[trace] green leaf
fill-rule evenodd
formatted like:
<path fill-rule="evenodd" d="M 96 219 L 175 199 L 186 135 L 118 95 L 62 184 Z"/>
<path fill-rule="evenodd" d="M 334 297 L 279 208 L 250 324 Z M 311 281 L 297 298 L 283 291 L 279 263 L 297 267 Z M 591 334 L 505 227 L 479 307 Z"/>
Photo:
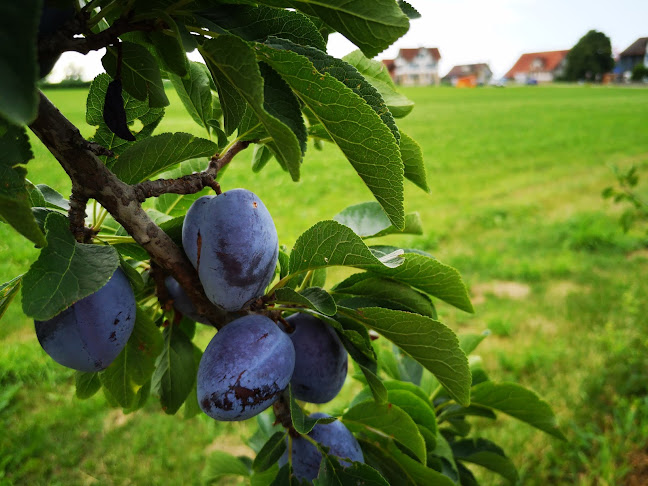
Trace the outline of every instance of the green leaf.
<path fill-rule="evenodd" d="M 322 221 L 313 226 L 298 238 L 290 256 L 290 273 L 294 274 L 313 269 L 331 266 L 351 266 L 361 268 L 377 266 L 376 267 L 392 268 L 400 264 L 400 254 L 396 252 L 379 259 L 372 253 L 362 240 L 349 228 L 334 221 Z"/>
<path fill-rule="evenodd" d="M 290 257 L 283 249 L 279 249 L 278 260 L 280 272 L 280 279 L 282 279 L 289 274 Z"/>
<path fill-rule="evenodd" d="M 290 408 L 292 422 L 295 429 L 299 434 L 308 435 L 317 424 L 329 424 L 337 419 L 334 417 L 330 417 L 312 418 L 304 414 L 304 413 L 294 397 L 290 385 L 289 386 L 289 394 L 290 400 L 289 404 Z"/>
<path fill-rule="evenodd" d="M 5 283 L 0 286 L 0 319 L 4 316 L 5 312 L 20 289 L 22 282 L 23 275 L 20 275 Z"/>
<path fill-rule="evenodd" d="M 184 404 L 184 418 L 189 419 L 197 415 L 201 414 L 202 411 L 197 397 L 197 382 L 196 380 Z M 198 369 L 203 353 L 195 344 L 193 348 L 194 354 L 194 360 L 196 369 Z M 195 334 L 195 327 L 196 323 L 185 318 L 181 323 L 189 323 L 193 324 L 193 329 Z M 187 334 L 190 339 L 194 336 Z M 187 333 L 184 327 L 183 327 L 183 332 Z"/>
<path fill-rule="evenodd" d="M 562 440 L 567 440 L 558 427 L 556 418 L 549 404 L 543 400 L 534 392 L 514 383 L 496 383 L 487 381 L 473 387 L 471 393 L 473 405 L 485 407 L 503 412 Z"/>
<path fill-rule="evenodd" d="M 389 483 L 373 468 L 361 462 L 354 462 L 349 465 L 341 465 L 336 456 L 323 454 L 323 457 L 317 478 L 313 480 L 313 484 L 319 486 L 355 486 L 359 485 L 368 486 L 389 486 Z"/>
<path fill-rule="evenodd" d="M 400 389 L 388 389 L 388 399 L 390 403 L 396 405 L 408 414 L 416 424 L 429 430 L 433 435 L 437 435 L 437 423 L 435 413 L 428 400 L 422 398 L 416 394 L 408 390 Z"/>
<path fill-rule="evenodd" d="M 188 62 L 180 34 L 173 18 L 167 14 L 162 10 L 155 11 L 167 25 L 170 30 L 166 31 L 152 31 L 149 35 L 157 56 L 162 62 L 164 69 L 179 76 L 186 76 L 188 68 Z"/>
<path fill-rule="evenodd" d="M 283 454 L 286 449 L 286 432 L 277 432 L 270 437 L 270 438 L 256 456 L 253 463 L 253 468 L 256 473 L 262 472 L 273 466 Z"/>
<path fill-rule="evenodd" d="M 409 21 L 407 17 L 393 0 L 355 0 L 351 2 L 344 0 L 329 0 L 325 2 L 320 2 L 312 0 L 292 0 L 292 5 L 307 14 L 320 18 L 327 24 L 342 34 L 361 49 L 366 56 L 372 58 L 384 50 L 409 30 Z"/>
<path fill-rule="evenodd" d="M 456 486 L 454 482 L 449 478 L 436 470 L 426 467 L 402 452 L 394 444 L 388 444 L 387 448 L 390 455 L 406 470 L 408 475 L 413 478 L 415 484 L 422 486 L 434 485 L 435 486 Z"/>
<path fill-rule="evenodd" d="M 207 41 L 200 47 L 200 51 L 215 79 L 221 94 L 221 86 L 224 79 L 229 83 L 228 92 L 234 89 L 240 99 L 244 99 L 254 112 L 272 139 L 267 145 L 275 155 L 287 168 L 294 180 L 299 180 L 299 169 L 302 157 L 302 151 L 297 137 L 290 128 L 276 117 L 277 110 L 264 105 L 264 82 L 253 50 L 246 42 L 237 37 L 229 35 L 222 35 L 217 38 Z M 226 133 L 232 133 L 233 125 L 238 126 L 239 120 L 231 120 L 232 114 L 225 109 L 225 100 L 222 95 L 220 100 L 224 110 Z M 244 112 L 240 112 L 240 101 L 235 101 L 237 109 L 233 111 L 237 118 L 240 113 L 241 119 Z"/>
<path fill-rule="evenodd" d="M 403 264 L 396 268 L 372 267 L 370 271 L 404 283 L 440 299 L 460 309 L 470 313 L 474 312 L 466 287 L 458 271 L 452 267 L 444 264 L 432 257 L 414 253 L 406 253 L 402 256 Z M 392 250 L 392 248 L 381 249 L 373 246 L 371 250 L 380 250 L 378 254 Z"/>
<path fill-rule="evenodd" d="M 254 150 L 252 159 L 251 163 L 253 172 L 258 173 L 265 167 L 272 157 L 272 152 L 264 145 L 260 145 L 258 144 L 254 146 Z"/>
<path fill-rule="evenodd" d="M 426 453 L 425 442 L 412 418 L 398 406 L 391 404 L 379 404 L 373 401 L 366 401 L 351 408 L 343 415 L 342 420 L 345 424 L 370 431 L 378 431 L 397 441 L 409 450 L 425 465 L 426 459 Z"/>
<path fill-rule="evenodd" d="M 460 345 L 465 354 L 468 355 L 472 353 L 477 347 L 486 337 L 490 335 L 490 331 L 486 330 L 480 334 L 463 334 L 459 336 Z"/>
<path fill-rule="evenodd" d="M 282 76 L 297 96 L 326 129 L 333 140 L 337 144 L 386 212 L 395 227 L 404 228 L 403 189 L 403 167 L 398 146 L 390 131 L 373 109 L 360 97 L 349 88 L 329 74 L 319 72 L 308 58 L 294 52 L 257 44 L 257 54 L 261 60 L 267 63 Z"/>
<path fill-rule="evenodd" d="M 398 4 L 401 9 L 409 19 L 417 19 L 421 17 L 421 14 L 410 4 L 407 1 L 403 0 L 398 0 Z"/>
<path fill-rule="evenodd" d="M 207 463 L 202 475 L 203 482 L 210 484 L 220 480 L 226 476 L 238 476 L 249 477 L 248 467 L 239 459 L 223 451 L 214 451 L 207 460 Z"/>
<path fill-rule="evenodd" d="M 77 243 L 69 230 L 67 218 L 63 214 L 53 212 L 48 215 L 45 224 L 48 247 L 44 248 L 23 278 L 23 310 L 26 315 L 41 321 L 48 320 L 78 301 L 99 290 L 108 282 L 119 265 L 118 251 L 109 246 Z"/>
<path fill-rule="evenodd" d="M 45 202 L 45 207 L 48 207 L 68 211 L 70 207 L 69 205 L 69 201 L 62 196 L 59 192 L 49 186 L 45 184 L 38 184 L 36 186 L 43 197 Z"/>
<path fill-rule="evenodd" d="M 38 78 L 37 61 L 37 34 L 42 1 L 38 0 L 28 0 L 24 2 L 12 2 L 8 1 L 0 2 L 0 74 L 0 94 L 0 116 L 4 116 L 13 123 L 21 125 L 28 124 L 36 118 L 39 100 L 36 82 Z"/>
<path fill-rule="evenodd" d="M 477 439 L 467 439 L 458 441 L 451 444 L 452 449 L 455 459 L 479 465 L 500 475 L 515 485 L 518 479 L 517 469 L 510 459 L 506 456 L 501 448 L 487 439 L 479 438 Z"/>
<path fill-rule="evenodd" d="M 169 102 L 165 93 L 160 70 L 154 57 L 144 46 L 131 42 L 121 42 L 122 50 L 122 60 L 121 77 L 124 89 L 131 95 L 142 102 L 148 98 L 150 106 L 155 108 L 167 106 Z M 102 63 L 108 74 L 114 79 L 117 72 L 117 47 L 108 47 L 106 53 L 102 59 Z"/>
<path fill-rule="evenodd" d="M 358 365 L 362 372 L 366 380 L 372 395 L 375 403 L 379 405 L 383 405 L 387 403 L 388 397 L 388 393 L 383 382 L 380 379 L 373 371 L 366 367 L 358 363 Z"/>
<path fill-rule="evenodd" d="M 360 443 L 366 463 L 375 468 L 388 480 L 390 485 L 417 486 L 414 480 L 408 473 L 392 456 L 386 449 L 383 444 L 377 441 L 369 441 L 358 437 L 358 442 Z"/>
<path fill-rule="evenodd" d="M 99 377 L 99 373 L 75 371 L 75 375 L 76 397 L 79 399 L 87 399 L 95 395 L 101 387 L 101 382 Z"/>
<path fill-rule="evenodd" d="M 196 379 L 197 368 L 194 358 L 193 344 L 181 330 L 174 326 L 170 326 L 165 329 L 163 334 L 164 340 L 163 348 L 155 363 L 155 369 L 152 379 L 152 391 L 159 396 L 163 410 L 167 414 L 174 415 L 185 401 L 193 386 Z"/>
<path fill-rule="evenodd" d="M 184 78 L 169 72 L 169 77 L 182 103 L 193 120 L 198 124 L 206 129 L 209 134 L 210 129 L 208 123 L 213 117 L 213 96 L 210 85 L 211 79 L 209 72 L 204 64 L 196 62 L 190 62 L 187 73 Z"/>
<path fill-rule="evenodd" d="M 359 236 L 363 238 L 378 237 L 396 233 L 399 234 L 423 234 L 420 217 L 418 213 L 410 213 L 405 216 L 405 227 L 401 231 L 394 227 L 385 213 L 382 209 L 379 203 L 372 201 L 349 206 L 332 218 L 342 224 L 349 227 Z"/>
<path fill-rule="evenodd" d="M 401 131 L 401 137 L 400 146 L 401 156 L 404 166 L 404 173 L 405 177 L 426 192 L 431 192 L 427 183 L 427 179 L 423 156 L 421 149 L 417 142 Z"/>
<path fill-rule="evenodd" d="M 299 12 L 258 5 L 254 7 L 245 5 L 233 5 L 229 4 L 221 6 L 213 5 L 207 11 L 201 12 L 201 16 L 209 20 L 228 32 L 249 41 L 264 41 L 271 36 L 282 38 L 303 46 L 311 46 L 324 51 L 326 50 L 326 43 L 323 37 L 309 17 Z"/>
<path fill-rule="evenodd" d="M 377 331 L 399 347 L 435 375 L 439 381 L 458 402 L 464 405 L 468 405 L 470 401 L 470 393 L 471 377 L 467 358 L 459 346 L 458 340 L 454 332 L 442 323 L 420 315 L 380 308 L 360 308 L 353 317 L 368 327 Z"/>
<path fill-rule="evenodd" d="M 333 299 L 325 290 L 317 287 L 311 287 L 298 293 L 294 290 L 289 288 L 280 288 L 275 291 L 277 303 L 302 306 L 318 311 L 327 316 L 332 316 L 336 314 L 337 308 Z"/>
<path fill-rule="evenodd" d="M 39 228 L 31 209 L 32 205 L 29 192 L 26 187 L 25 177 L 26 171 L 22 164 L 26 164 L 33 156 L 25 128 L 12 125 L 0 118 L 0 218 L 8 223 L 21 234 L 33 242 L 39 247 L 46 246 L 45 237 Z M 3 73 L 0 78 L 5 78 Z"/>
<path fill-rule="evenodd" d="M 129 184 L 141 182 L 183 161 L 200 157 L 209 157 L 217 152 L 217 146 L 209 140 L 196 137 L 187 133 L 177 132 L 179 133 L 165 133 L 148 138 L 128 147 L 109 168 L 123 181 Z"/>

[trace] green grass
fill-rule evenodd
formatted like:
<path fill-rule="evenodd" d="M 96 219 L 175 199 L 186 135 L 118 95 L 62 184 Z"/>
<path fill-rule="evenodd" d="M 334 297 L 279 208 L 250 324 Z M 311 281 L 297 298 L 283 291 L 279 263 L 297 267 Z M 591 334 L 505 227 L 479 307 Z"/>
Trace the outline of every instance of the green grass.
<path fill-rule="evenodd" d="M 562 444 L 509 418 L 477 423 L 484 434 L 501 444 L 521 470 L 521 484 L 620 484 L 632 470 L 632 459 L 643 450 L 648 439 L 645 318 L 648 313 L 648 262 L 645 233 L 623 234 L 616 222 L 621 209 L 600 197 L 601 190 L 614 182 L 609 165 L 648 165 L 648 90 L 572 86 L 473 90 L 414 88 L 402 90 L 418 104 L 412 114 L 398 124 L 421 144 L 427 164 L 431 195 L 406 184 L 406 210 L 421 212 L 426 236 L 386 237 L 385 243 L 419 246 L 460 270 L 471 290 L 477 312 L 472 316 L 439 304 L 440 318 L 459 332 L 479 332 L 491 326 L 493 333 L 478 349 L 493 380 L 515 380 L 535 390 L 554 406 L 570 444 Z M 0 483 L 51 484 L 86 484 L 96 479 L 102 484 L 176 484 L 197 482 L 210 450 L 218 448 L 246 454 L 240 438 L 251 430 L 247 424 L 218 424 L 202 416 L 188 421 L 165 416 L 152 400 L 143 411 L 127 416 L 109 408 L 101 394 L 83 402 L 74 397 L 73 374 L 50 361 L 37 343 L 31 322 L 23 316 L 16 301 L 0 323 Z M 371 194 L 333 146 L 320 153 L 311 146 L 303 166 L 302 182 L 292 183 L 273 161 L 259 176 L 250 173 L 250 151 L 239 156 L 221 179 L 224 189 L 246 187 L 259 195 L 274 217 L 281 242 L 290 246 L 301 233 L 318 220 L 330 218 L 346 206 L 371 199 Z M 0 276 L 4 281 L 27 270 L 38 252 L 3 225 L 0 229 Z M 65 194 L 70 190 L 63 172 L 40 144 L 34 143 L 35 158 L 28 167 L 33 182 L 51 184 Z M 49 92 L 53 102 L 89 136 L 93 130 L 84 123 L 85 98 L 82 91 Z M 174 98 L 159 130 L 201 133 Z M 484 484 L 501 484 L 496 477 L 483 474 Z M 340 407 L 338 400 L 324 409 Z"/>

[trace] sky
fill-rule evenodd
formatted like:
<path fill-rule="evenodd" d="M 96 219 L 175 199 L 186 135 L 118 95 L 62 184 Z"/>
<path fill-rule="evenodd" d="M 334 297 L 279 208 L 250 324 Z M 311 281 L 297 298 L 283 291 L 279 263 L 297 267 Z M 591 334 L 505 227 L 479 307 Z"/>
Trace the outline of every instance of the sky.
<path fill-rule="evenodd" d="M 441 52 L 440 75 L 445 75 L 454 65 L 488 62 L 496 78 L 503 76 L 523 53 L 569 49 L 591 29 L 601 31 L 610 37 L 614 54 L 619 53 L 640 37 L 648 37 L 648 0 L 408 0 L 422 14 L 422 18 L 411 21 L 410 31 L 387 50 L 378 55 L 376 59 L 388 59 L 396 56 L 400 48 L 437 47 Z M 60 59 L 52 74 L 51 81 L 56 82 L 64 76 L 67 65 L 72 64 L 83 69 L 85 79 L 91 79 L 103 70 L 100 61 L 102 53 L 92 53 L 86 56 L 74 53 L 66 53 Z M 330 54 L 340 57 L 357 48 L 339 34 L 334 34 L 329 41 L 328 49 Z"/>

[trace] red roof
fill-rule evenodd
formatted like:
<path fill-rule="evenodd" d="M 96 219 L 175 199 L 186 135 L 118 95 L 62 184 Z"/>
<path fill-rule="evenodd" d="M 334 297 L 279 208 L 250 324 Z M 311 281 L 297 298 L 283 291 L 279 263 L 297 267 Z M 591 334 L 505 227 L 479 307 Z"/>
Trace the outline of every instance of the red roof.
<path fill-rule="evenodd" d="M 562 50 L 560 51 L 554 51 L 531 53 L 523 54 L 505 76 L 507 78 L 513 78 L 518 74 L 533 72 L 551 72 L 558 68 L 570 50 Z M 534 62 L 539 61 L 539 66 L 534 66 Z"/>
<path fill-rule="evenodd" d="M 408 61 L 412 61 L 420 51 L 422 49 L 427 50 L 434 59 L 438 61 L 441 57 L 440 52 L 438 48 L 403 48 L 399 50 L 398 57 L 402 57 Z"/>

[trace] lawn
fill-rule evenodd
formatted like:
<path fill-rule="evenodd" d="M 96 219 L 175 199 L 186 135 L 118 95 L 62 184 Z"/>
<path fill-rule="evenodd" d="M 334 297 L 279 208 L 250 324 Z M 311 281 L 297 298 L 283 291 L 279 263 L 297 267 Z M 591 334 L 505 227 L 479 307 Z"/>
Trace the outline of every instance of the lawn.
<path fill-rule="evenodd" d="M 570 444 L 565 444 L 507 418 L 477 424 L 509 453 L 521 472 L 521 484 L 642 484 L 648 474 L 648 407 L 646 319 L 648 312 L 648 258 L 646 233 L 639 230 L 624 234 L 617 222 L 622 209 L 601 198 L 601 191 L 615 181 L 610 166 L 639 165 L 648 180 L 648 89 L 560 86 L 495 89 L 410 88 L 402 90 L 418 104 L 412 114 L 398 125 L 422 145 L 432 190 L 429 195 L 407 183 L 405 209 L 421 213 L 426 235 L 385 237 L 384 242 L 422 248 L 459 269 L 470 289 L 476 311 L 472 316 L 439 304 L 440 319 L 460 333 L 491 330 L 491 334 L 478 350 L 492 379 L 517 381 L 535 390 L 552 404 Z M 196 484 L 212 450 L 223 449 L 235 454 L 251 454 L 241 438 L 252 431 L 254 424 L 221 424 L 201 416 L 190 420 L 165 416 L 152 399 L 144 410 L 128 416 L 109 408 L 101 393 L 86 401 L 75 399 L 73 373 L 51 361 L 40 348 L 30 322 L 15 301 L 0 323 L 0 484 Z M 322 153 L 309 146 L 301 181 L 295 184 L 273 161 L 260 175 L 250 172 L 250 150 L 237 157 L 220 180 L 224 188 L 246 187 L 260 196 L 274 217 L 281 243 L 290 247 L 302 232 L 319 220 L 330 218 L 346 206 L 371 199 L 371 195 L 337 150 L 328 145 Z M 26 271 L 38 252 L 6 226 L 0 226 L 0 278 L 3 282 Z M 35 159 L 27 165 L 33 182 L 49 184 L 65 194 L 70 191 L 65 175 L 39 142 L 34 143 Z M 87 137 L 94 131 L 84 123 L 85 93 L 59 90 L 47 94 Z M 203 137 L 175 97 L 158 132 L 183 130 Z M 484 484 L 500 484 L 497 477 L 483 474 Z M 211 335 L 203 328 L 199 338 L 204 345 Z M 351 394 L 354 387 L 350 379 L 342 393 Z M 334 411 L 336 402 L 321 407 Z"/>

